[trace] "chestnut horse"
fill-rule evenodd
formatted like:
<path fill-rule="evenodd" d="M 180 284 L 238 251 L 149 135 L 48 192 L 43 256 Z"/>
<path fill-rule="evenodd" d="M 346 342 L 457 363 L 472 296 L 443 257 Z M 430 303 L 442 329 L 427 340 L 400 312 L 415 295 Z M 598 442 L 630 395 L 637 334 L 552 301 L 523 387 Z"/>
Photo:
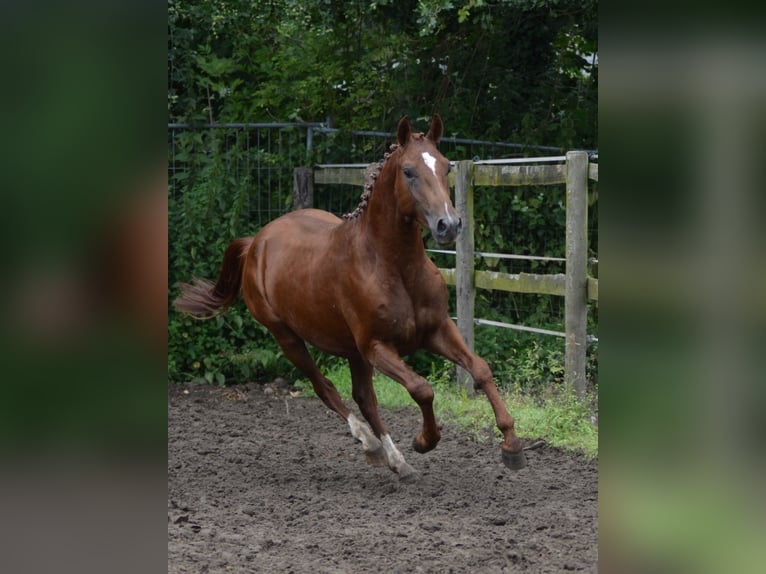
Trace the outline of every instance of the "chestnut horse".
<path fill-rule="evenodd" d="M 372 377 L 375 368 L 404 386 L 422 411 L 423 428 L 413 441 L 413 449 L 421 454 L 433 449 L 441 438 L 432 407 L 434 393 L 428 382 L 408 367 L 401 357 L 422 348 L 446 358 L 466 369 L 492 405 L 497 425 L 504 437 L 501 447 L 503 463 L 513 470 L 527 466 L 521 442 L 514 432 L 514 422 L 497 390 L 487 363 L 468 348 L 448 312 L 448 290 L 440 272 L 425 252 L 419 226 L 427 227 L 439 245 L 453 244 L 462 224 L 450 198 L 448 178 L 450 163 L 436 148 L 444 131 L 441 117 L 435 114 L 427 134 L 413 133 L 407 115 L 398 123 L 397 140 L 358 209 L 343 220 L 327 212 L 314 209 L 296 210 L 269 223 L 254 237 L 240 238 L 228 246 L 216 285 L 196 278 L 193 284 L 181 284 L 182 294 L 174 303 L 179 310 L 201 318 L 209 318 L 231 306 L 241 290 L 250 313 L 272 333 L 288 359 L 308 377 L 321 400 L 348 423 L 352 435 L 362 443 L 368 464 L 388 467 L 399 474 L 401 480 L 413 480 L 417 474 L 397 448 L 378 412 Z M 352 380 L 352 394 L 366 422 L 355 416 L 343 402 L 332 382 L 322 375 L 306 349 L 306 341 L 321 351 L 348 359 Z"/>

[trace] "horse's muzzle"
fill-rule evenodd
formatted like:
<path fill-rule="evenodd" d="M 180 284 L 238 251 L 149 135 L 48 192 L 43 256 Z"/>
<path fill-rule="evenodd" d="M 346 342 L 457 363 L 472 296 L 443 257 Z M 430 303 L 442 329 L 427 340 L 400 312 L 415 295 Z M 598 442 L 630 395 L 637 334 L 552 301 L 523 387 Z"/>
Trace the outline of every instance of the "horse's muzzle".
<path fill-rule="evenodd" d="M 435 229 L 432 227 L 432 233 L 438 244 L 443 246 L 453 244 L 462 228 L 462 222 L 461 218 L 451 218 L 440 218 L 436 223 Z"/>

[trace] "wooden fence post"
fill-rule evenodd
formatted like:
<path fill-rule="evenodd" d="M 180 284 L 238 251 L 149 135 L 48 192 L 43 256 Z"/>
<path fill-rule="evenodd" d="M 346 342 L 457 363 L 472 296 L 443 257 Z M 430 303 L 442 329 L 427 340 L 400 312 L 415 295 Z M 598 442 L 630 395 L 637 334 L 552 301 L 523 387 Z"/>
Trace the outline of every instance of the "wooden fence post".
<path fill-rule="evenodd" d="M 587 291 L 587 216 L 588 155 L 586 151 L 571 151 L 566 154 L 566 266 L 565 293 L 565 330 L 566 334 L 565 357 L 565 381 L 572 385 L 580 397 L 584 396 L 586 383 L 585 367 L 586 363 Z"/>
<path fill-rule="evenodd" d="M 469 348 L 473 351 L 474 343 L 474 303 L 475 299 L 474 252 L 474 212 L 473 177 L 474 165 L 471 160 L 455 162 L 455 207 L 462 220 L 462 230 L 457 239 L 456 250 L 457 323 L 459 329 Z M 475 394 L 472 378 L 463 368 L 457 367 L 457 382 L 465 389 L 469 396 Z"/>
<path fill-rule="evenodd" d="M 313 207 L 313 187 L 314 183 L 313 176 L 313 169 L 309 167 L 296 167 L 294 171 L 293 204 L 293 210 L 296 210 Z"/>

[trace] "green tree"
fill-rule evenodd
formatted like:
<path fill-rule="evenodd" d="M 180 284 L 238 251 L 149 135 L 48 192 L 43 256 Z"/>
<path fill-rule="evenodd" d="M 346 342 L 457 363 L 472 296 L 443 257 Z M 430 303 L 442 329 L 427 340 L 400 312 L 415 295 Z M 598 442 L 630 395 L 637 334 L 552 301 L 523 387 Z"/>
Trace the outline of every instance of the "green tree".
<path fill-rule="evenodd" d="M 544 145 L 596 148 L 597 75 L 597 2 L 569 0 L 509 0 L 497 2 L 443 0 L 352 2 L 329 0 L 240 0 L 176 1 L 169 2 L 169 116 L 174 121 L 285 121 L 290 120 L 323 121 L 328 118 L 339 128 L 392 129 L 403 112 L 419 118 L 437 111 L 447 118 L 450 134 Z"/>

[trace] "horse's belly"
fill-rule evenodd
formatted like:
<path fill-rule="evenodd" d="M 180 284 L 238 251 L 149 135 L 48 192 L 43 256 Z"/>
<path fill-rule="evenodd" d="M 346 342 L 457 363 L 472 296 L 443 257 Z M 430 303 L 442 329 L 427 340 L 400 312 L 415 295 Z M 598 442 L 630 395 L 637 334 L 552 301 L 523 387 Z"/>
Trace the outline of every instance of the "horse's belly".
<path fill-rule="evenodd" d="M 308 309 L 303 303 L 299 306 L 295 305 L 285 309 L 286 322 L 294 332 L 307 342 L 321 351 L 335 355 L 344 356 L 355 354 L 357 349 L 354 337 L 340 310 L 334 305 L 327 306 L 321 303 L 309 304 Z"/>

